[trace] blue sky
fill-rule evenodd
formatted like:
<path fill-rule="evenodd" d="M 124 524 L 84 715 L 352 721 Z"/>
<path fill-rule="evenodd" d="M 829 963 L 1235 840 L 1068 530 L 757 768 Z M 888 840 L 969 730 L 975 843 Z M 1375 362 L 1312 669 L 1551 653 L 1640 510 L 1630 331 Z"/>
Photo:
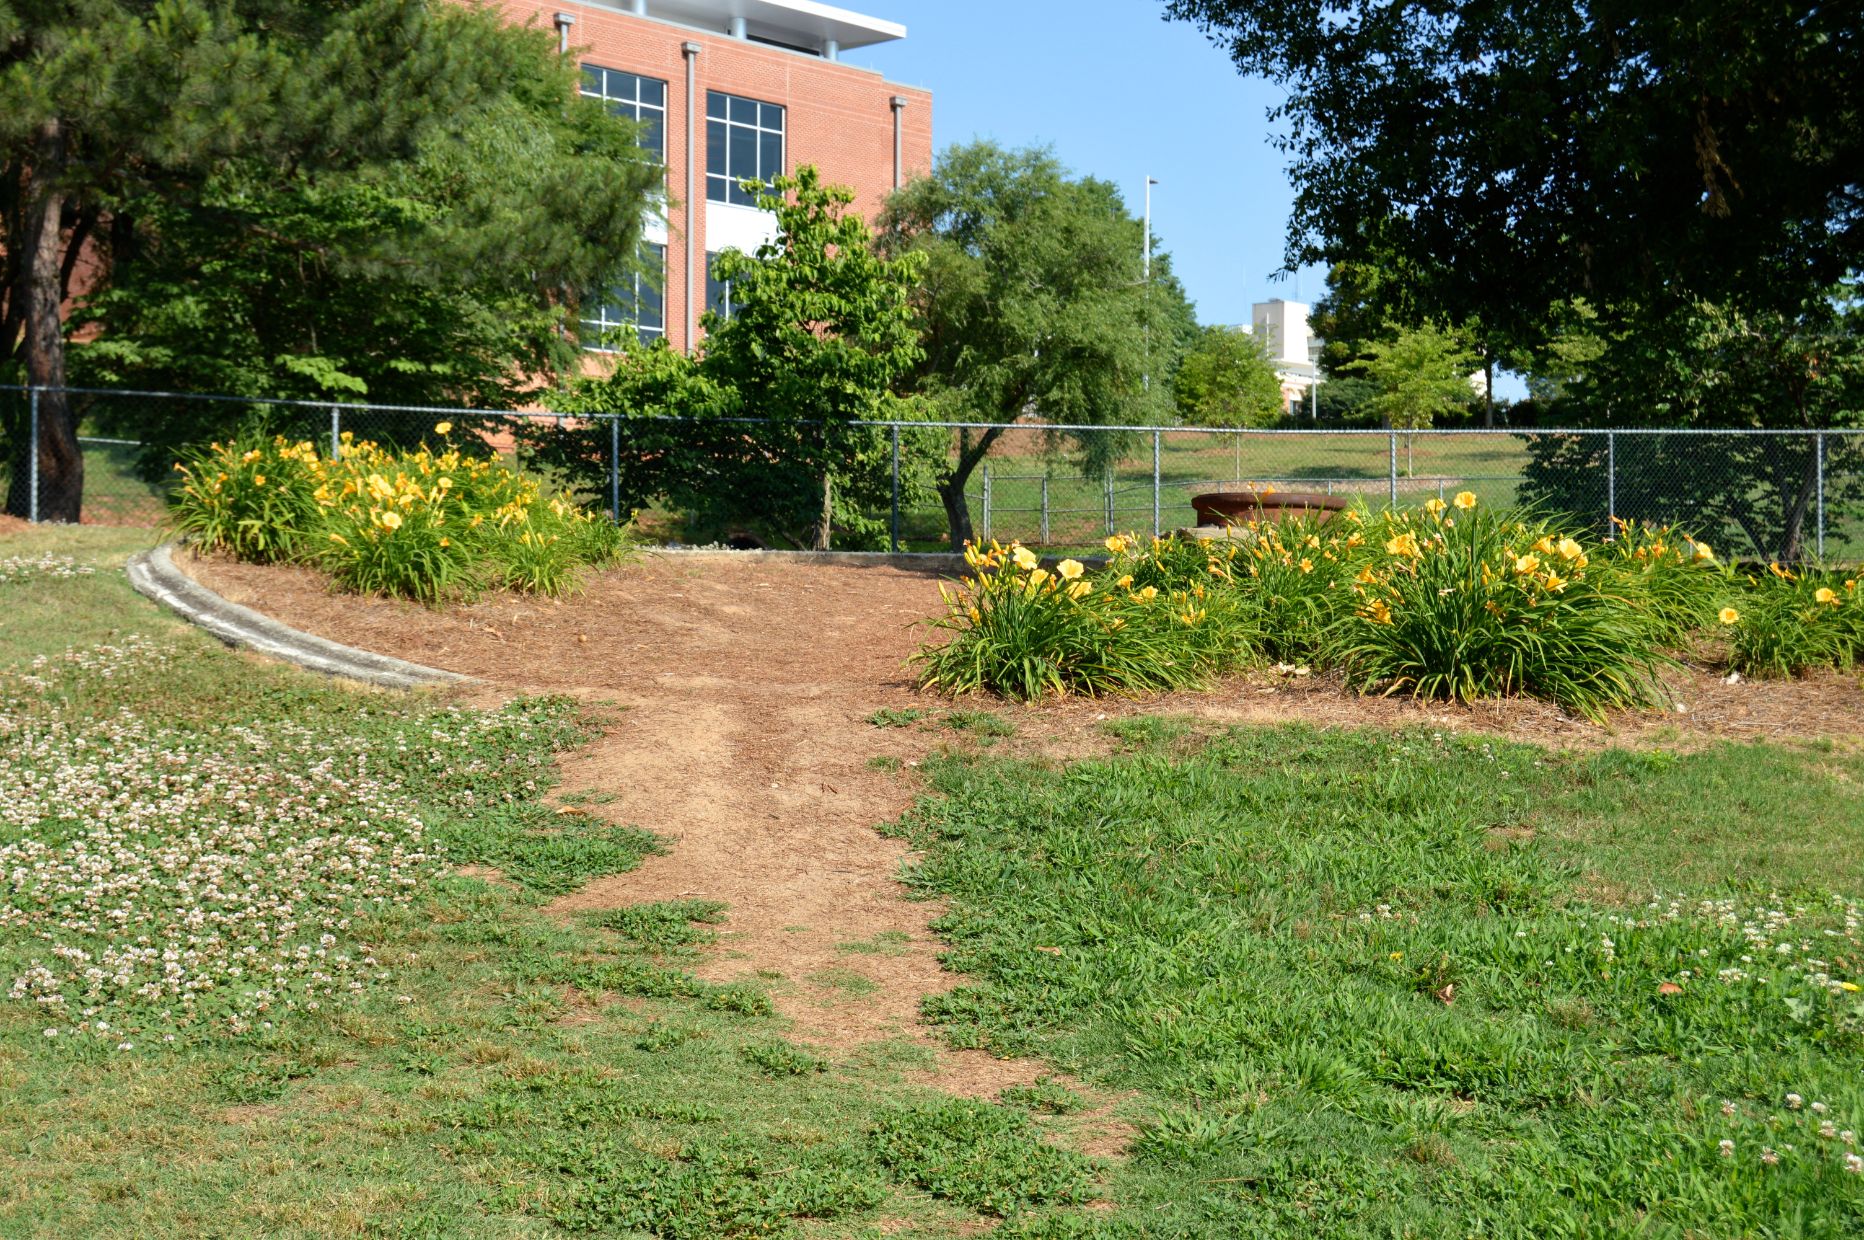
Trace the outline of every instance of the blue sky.
<path fill-rule="evenodd" d="M 934 92 L 935 149 L 981 136 L 1012 146 L 1047 144 L 1074 170 L 1117 183 L 1138 215 L 1147 174 L 1160 179 L 1153 196 L 1153 227 L 1205 323 L 1246 323 L 1251 303 L 1277 296 L 1311 302 L 1322 289 L 1322 268 L 1279 279 L 1292 191 L 1283 172 L 1284 156 L 1272 147 L 1266 112 L 1281 95 L 1271 84 L 1243 79 L 1225 54 L 1189 25 L 1163 21 L 1163 0 L 838 0 L 846 6 L 906 24 L 906 40 L 847 53 L 845 59 Z"/>

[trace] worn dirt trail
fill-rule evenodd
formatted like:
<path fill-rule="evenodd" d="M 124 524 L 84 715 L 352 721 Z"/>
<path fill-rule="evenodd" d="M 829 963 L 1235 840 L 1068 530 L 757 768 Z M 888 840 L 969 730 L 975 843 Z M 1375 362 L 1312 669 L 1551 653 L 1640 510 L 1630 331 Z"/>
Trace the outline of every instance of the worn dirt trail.
<path fill-rule="evenodd" d="M 868 765 L 877 754 L 916 760 L 930 738 L 866 723 L 876 707 L 919 705 L 905 660 L 924 635 L 915 625 L 937 603 L 933 577 L 895 569 L 661 557 L 603 575 L 569 605 L 503 596 L 436 613 L 389 601 L 331 597 L 309 572 L 195 561 L 189 569 L 226 596 L 331 638 L 480 677 L 493 692 L 569 692 L 626 708 L 607 736 L 563 758 L 564 793 L 613 793 L 620 799 L 596 810 L 661 834 L 671 847 L 632 872 L 596 881 L 551 906 L 558 913 L 677 898 L 715 899 L 730 906 L 719 946 L 696 971 L 717 980 L 761 976 L 800 1038 L 838 1054 L 878 1041 L 907 1037 L 933 1048 L 938 1064 L 927 1080 L 953 1092 L 981 1095 L 1042 1075 L 1041 1064 L 943 1048 L 917 1020 L 919 999 L 956 982 L 938 963 L 929 923 L 939 906 L 909 900 L 898 876 L 907 848 L 873 830 L 910 807 L 916 781 Z"/>

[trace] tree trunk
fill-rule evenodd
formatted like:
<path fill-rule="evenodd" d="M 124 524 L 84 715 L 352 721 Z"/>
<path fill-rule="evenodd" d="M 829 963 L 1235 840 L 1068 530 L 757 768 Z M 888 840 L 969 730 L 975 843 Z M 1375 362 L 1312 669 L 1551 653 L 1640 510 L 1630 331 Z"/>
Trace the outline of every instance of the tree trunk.
<path fill-rule="evenodd" d="M 958 551 L 975 536 L 964 491 L 969 478 L 1002 432 L 1002 427 L 992 427 L 981 435 L 975 444 L 968 442 L 968 431 L 958 430 L 958 458 L 949 475 L 936 485 L 947 516 L 949 545 L 952 551 Z"/>
<path fill-rule="evenodd" d="M 1485 383 L 1484 394 L 1484 427 L 1493 429 L 1494 425 L 1494 358 L 1485 351 L 1483 361 Z"/>
<path fill-rule="evenodd" d="M 1801 558 L 1806 516 L 1814 498 L 1818 481 L 1816 455 L 1809 454 L 1799 486 L 1784 514 L 1784 529 L 1777 559 L 1782 562 L 1794 562 Z"/>
<path fill-rule="evenodd" d="M 37 516 L 43 521 L 74 523 L 80 519 L 83 484 L 83 460 L 76 436 L 76 424 L 66 384 L 62 319 L 62 214 L 66 198 L 58 183 L 65 161 L 65 137 L 60 121 L 44 124 L 35 137 L 32 166 L 23 213 L 26 254 L 19 268 L 20 287 L 14 291 L 24 309 L 22 342 L 27 383 L 42 389 L 38 397 L 38 440 L 28 448 L 38 457 Z M 27 516 L 32 504 L 26 482 L 31 462 L 17 460 L 7 502 L 8 515 Z"/>
<path fill-rule="evenodd" d="M 819 523 L 815 535 L 814 549 L 818 551 L 830 551 L 832 544 L 833 495 L 832 472 L 824 470 L 822 477 L 822 506 Z"/>
<path fill-rule="evenodd" d="M 973 538 L 973 530 L 965 494 L 965 486 L 969 474 L 961 475 L 955 473 L 939 482 L 937 488 L 946 513 L 950 546 L 953 551 L 958 551 Z"/>

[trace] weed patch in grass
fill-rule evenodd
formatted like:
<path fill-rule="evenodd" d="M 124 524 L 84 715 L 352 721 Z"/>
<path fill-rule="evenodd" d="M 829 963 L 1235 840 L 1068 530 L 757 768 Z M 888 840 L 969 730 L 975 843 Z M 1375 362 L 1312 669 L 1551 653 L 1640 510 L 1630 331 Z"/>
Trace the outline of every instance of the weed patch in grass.
<path fill-rule="evenodd" d="M 630 905 L 598 914 L 592 918 L 595 923 L 642 947 L 659 950 L 694 947 L 715 942 L 717 933 L 709 928 L 724 921 L 727 906 L 723 902 L 704 900 L 678 900 Z"/>
<path fill-rule="evenodd" d="M 1003 738 L 1015 735 L 1016 729 L 1013 723 L 990 711 L 979 709 L 958 709 L 947 712 L 940 722 L 949 729 L 982 738 Z"/>
<path fill-rule="evenodd" d="M 927 712 L 918 708 L 878 708 L 867 716 L 866 722 L 875 727 L 888 728 L 899 728 L 908 727 L 926 718 Z"/>
<path fill-rule="evenodd" d="M 1102 731 L 1133 748 L 1152 749 L 1161 748 L 1186 736 L 1191 731 L 1192 721 L 1180 716 L 1135 716 L 1105 721 L 1101 726 Z"/>
<path fill-rule="evenodd" d="M 855 970 L 844 968 L 831 968 L 812 973 L 807 979 L 811 984 L 819 988 L 836 992 L 844 997 L 861 997 L 877 993 L 880 989 L 879 983 Z"/>
<path fill-rule="evenodd" d="M 1001 1091 L 999 1097 L 1004 1104 L 1043 1114 L 1058 1115 L 1068 1114 L 1085 1109 L 1089 1103 L 1080 1094 L 1045 1075 L 1030 1085 L 1012 1085 Z"/>
<path fill-rule="evenodd" d="M 903 931 L 888 930 L 879 932 L 870 939 L 841 942 L 835 945 L 838 952 L 850 954 L 876 954 L 894 956 L 903 954 L 910 949 L 911 936 Z"/>
<path fill-rule="evenodd" d="M 786 1042 L 774 1041 L 748 1044 L 740 1048 L 740 1057 L 769 1076 L 799 1076 L 826 1071 L 828 1065 L 824 1060 Z"/>
<path fill-rule="evenodd" d="M 1082 1156 L 1046 1143 L 1022 1113 L 970 1099 L 899 1109 L 882 1115 L 872 1135 L 880 1162 L 894 1176 L 924 1191 L 991 1215 L 1003 1216 L 1034 1205 L 1083 1203 L 1094 1195 L 1094 1165 Z"/>

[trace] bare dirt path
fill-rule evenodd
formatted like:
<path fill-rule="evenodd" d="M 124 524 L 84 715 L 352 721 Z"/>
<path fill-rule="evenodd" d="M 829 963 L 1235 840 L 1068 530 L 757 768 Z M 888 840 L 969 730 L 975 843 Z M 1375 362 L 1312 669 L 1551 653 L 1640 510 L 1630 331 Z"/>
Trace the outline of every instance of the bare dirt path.
<path fill-rule="evenodd" d="M 557 903 L 559 912 L 673 898 L 714 898 L 730 905 L 721 947 L 700 970 L 719 980 L 758 975 L 801 1037 L 839 1054 L 885 1039 L 912 1038 L 938 1056 L 929 1084 L 979 1096 L 1040 1075 L 1041 1065 L 943 1049 L 916 1019 L 920 998 L 957 984 L 936 962 L 935 905 L 909 900 L 897 878 L 907 850 L 873 830 L 909 809 L 917 781 L 869 766 L 881 754 L 911 761 L 952 734 L 877 728 L 865 721 L 878 707 L 945 709 L 914 691 L 905 660 L 926 634 L 916 623 L 938 606 L 933 576 L 884 567 L 844 567 L 783 560 L 652 557 L 592 579 L 586 592 L 562 604 L 503 594 L 436 613 L 396 601 L 335 596 L 309 571 L 194 560 L 186 567 L 223 595 L 325 637 L 479 677 L 489 693 L 560 692 L 620 703 L 626 714 L 604 739 L 564 758 L 565 791 L 618 794 L 604 812 L 662 834 L 672 847 L 631 873 L 599 881 Z M 1488 702 L 1469 708 L 1355 697 L 1327 678 L 1266 673 L 1230 679 L 1210 692 L 1127 702 L 1072 701 L 1033 709 L 993 706 L 1020 726 L 1008 749 L 1060 758 L 1107 752 L 1113 745 L 1102 724 L 1110 716 L 1145 713 L 1193 715 L 1208 730 L 1234 722 L 1397 725 L 1489 732 L 1561 747 L 1651 742 L 1687 748 L 1729 740 L 1864 735 L 1864 692 L 1855 673 L 1755 686 L 1697 670 L 1674 678 L 1680 711 L 1623 716 L 1600 728 L 1533 701 Z"/>
<path fill-rule="evenodd" d="M 906 659 L 924 635 L 914 625 L 936 601 L 933 578 L 895 569 L 652 558 L 595 579 L 586 593 L 563 605 L 505 595 L 436 613 L 389 601 L 333 597 L 307 572 L 194 561 L 188 569 L 225 596 L 327 637 L 483 678 L 493 691 L 562 692 L 618 702 L 626 712 L 606 737 L 563 759 L 564 792 L 613 793 L 620 799 L 602 811 L 665 836 L 670 850 L 629 873 L 597 881 L 552 906 L 558 912 L 679 898 L 719 899 L 730 907 L 718 950 L 698 970 L 718 980 L 758 975 L 801 1038 L 837 1053 L 903 1037 L 934 1047 L 939 1066 L 928 1079 L 953 1092 L 983 1095 L 1042 1074 L 1042 1065 L 938 1047 L 916 1017 L 920 998 L 955 984 L 937 962 L 937 942 L 927 928 L 937 906 L 908 900 L 898 877 L 907 849 L 873 829 L 909 809 L 916 781 L 868 765 L 877 754 L 916 760 L 928 738 L 874 727 L 865 720 L 877 707 L 925 705 L 913 691 Z"/>

